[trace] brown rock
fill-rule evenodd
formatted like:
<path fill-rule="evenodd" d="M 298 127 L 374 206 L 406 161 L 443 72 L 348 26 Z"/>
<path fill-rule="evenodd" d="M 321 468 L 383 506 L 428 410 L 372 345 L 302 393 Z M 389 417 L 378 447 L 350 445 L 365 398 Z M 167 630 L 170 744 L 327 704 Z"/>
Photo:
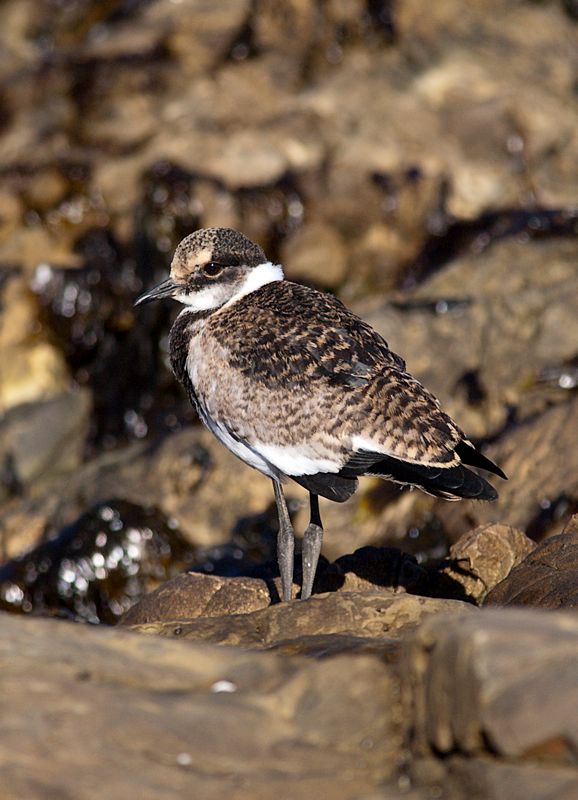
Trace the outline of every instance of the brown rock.
<path fill-rule="evenodd" d="M 467 759 L 454 757 L 449 760 L 448 767 L 449 774 L 444 784 L 450 792 L 450 797 L 465 798 L 473 800 L 501 800 L 506 797 L 510 800 L 544 800 L 549 797 L 558 800 L 574 800 L 578 795 L 578 778 L 575 767 L 570 764 L 564 766 L 549 764 L 520 764 L 497 762 L 488 758 L 479 758 Z"/>
<path fill-rule="evenodd" d="M 505 422 L 507 404 L 519 407 L 519 417 L 529 417 L 544 409 L 544 388 L 538 381 L 544 367 L 569 361 L 574 355 L 574 343 L 578 338 L 578 324 L 574 310 L 578 304 L 578 278 L 575 268 L 578 246 L 575 239 L 534 242 L 531 247 L 512 240 L 497 243 L 489 250 L 457 259 L 427 279 L 415 290 L 396 302 L 371 310 L 366 303 L 356 309 L 387 339 L 392 348 L 404 356 L 410 370 L 431 389 L 470 436 L 484 436 L 499 431 Z M 512 270 L 509 265 L 524 260 L 524 270 Z M 544 263 L 550 264 L 546 273 Z"/>
<path fill-rule="evenodd" d="M 570 535 L 578 535 L 578 514 L 573 514 L 564 527 L 562 533 Z"/>
<path fill-rule="evenodd" d="M 538 546 L 500 583 L 487 595 L 485 605 L 513 606 L 528 605 L 554 609 L 565 608 L 578 608 L 578 531 L 572 532 L 570 525 L 562 534 L 550 537 Z"/>
<path fill-rule="evenodd" d="M 476 503 L 439 505 L 436 513 L 451 537 L 455 538 L 462 531 L 473 524 L 486 524 L 504 518 L 509 524 L 522 529 L 534 539 L 560 532 L 573 508 L 578 504 L 578 450 L 575 446 L 574 433 L 578 428 L 578 397 L 573 397 L 516 427 L 487 449 L 487 455 L 502 467 L 509 478 L 508 482 L 499 482 L 499 500 L 494 503 Z"/>
<path fill-rule="evenodd" d="M 63 394 L 43 402 L 20 405 L 9 410 L 0 423 L 0 463 L 10 464 L 11 476 L 21 491 L 27 485 L 49 474 L 51 478 L 76 469 L 81 463 L 88 429 L 91 400 L 90 394 L 85 389 Z M 0 484 L 0 496 L 3 491 Z"/>
<path fill-rule="evenodd" d="M 311 223 L 302 227 L 292 236 L 285 241 L 282 251 L 282 260 L 287 276 L 290 280 L 307 281 L 322 287 L 335 288 L 341 284 L 347 275 L 347 263 L 345 246 L 335 229 L 322 223 Z"/>
<path fill-rule="evenodd" d="M 296 602 L 276 605 L 250 613 L 192 620 L 176 624 L 168 622 L 134 626 L 134 630 L 170 637 L 209 641 L 215 643 L 262 649 L 280 645 L 288 646 L 289 642 L 308 644 L 308 638 L 338 634 L 379 641 L 388 647 L 392 640 L 412 629 L 426 616 L 443 612 L 473 611 L 472 607 L 459 601 L 431 599 L 407 594 L 390 595 L 378 590 L 361 592 L 347 592 L 318 595 L 304 603 Z"/>
<path fill-rule="evenodd" d="M 226 577 L 190 572 L 169 580 L 137 603 L 124 616 L 120 624 L 127 625 L 146 625 L 151 623 L 245 614 L 268 607 L 272 603 L 278 603 L 281 596 L 281 586 L 279 577 L 268 580 L 252 577 Z M 412 557 L 394 548 L 372 548 L 365 547 L 328 565 L 323 557 L 319 566 L 314 588 L 316 594 L 330 592 L 382 592 L 386 595 L 419 587 L 426 577 L 426 571 L 418 566 Z M 298 584 L 293 583 L 293 597 L 297 599 L 300 588 Z M 301 567 L 297 558 L 296 569 Z"/>
<path fill-rule="evenodd" d="M 394 722 L 395 691 L 385 665 L 373 656 L 351 656 L 319 661 L 243 651 L 134 635 L 127 631 L 0 615 L 0 684 L 4 732 L 0 746 L 3 797 L 40 800 L 77 795 L 80 784 L 85 799 L 134 797 L 159 798 L 193 796 L 209 800 L 228 797 L 232 800 L 265 800 L 274 796 L 292 798 L 320 796 L 348 800 L 371 795 L 394 773 L 398 736 Z"/>
<path fill-rule="evenodd" d="M 204 0 L 189 0 L 176 4 L 167 0 L 156 0 L 145 8 L 142 18 L 148 26 L 159 27 L 166 32 L 166 45 L 178 60 L 180 67 L 188 77 L 206 72 L 218 65 L 224 58 L 234 39 L 240 32 L 248 17 L 250 6 L 249 0 L 232 0 L 226 7 Z"/>
<path fill-rule="evenodd" d="M 5 535 L 9 541 L 24 513 L 43 516 L 47 525 L 53 528 L 60 528 L 82 513 L 89 506 L 113 497 L 124 499 L 145 507 L 156 506 L 169 518 L 176 518 L 184 535 L 194 544 L 205 546 L 227 542 L 238 517 L 260 513 L 271 501 L 271 485 L 266 478 L 245 467 L 240 470 L 238 460 L 216 441 L 208 431 L 198 427 L 190 428 L 166 437 L 161 442 L 141 441 L 91 460 L 64 478 L 49 475 L 32 485 L 28 496 L 14 499 L 5 511 Z"/>
<path fill-rule="evenodd" d="M 119 624 L 127 626 L 142 625 L 163 621 L 188 620 L 200 617 L 213 617 L 249 613 L 268 606 L 271 600 L 269 591 L 264 581 L 251 578 L 227 578 L 196 573 L 188 573 L 178 576 L 164 583 L 157 589 L 146 596 L 126 613 Z"/>
<path fill-rule="evenodd" d="M 59 171 L 55 169 L 50 169 L 41 171 L 31 177 L 25 188 L 25 200 L 31 207 L 38 210 L 45 211 L 57 205 L 65 196 L 69 188 L 68 184 Z"/>
<path fill-rule="evenodd" d="M 521 531 L 506 525 L 496 524 L 489 524 L 474 529 L 460 538 L 450 549 L 449 556 L 444 565 L 433 579 L 446 596 L 460 597 L 462 592 L 469 599 L 479 605 L 490 591 L 501 581 L 535 548 L 535 543 Z M 451 585 L 451 595 L 446 593 Z"/>
<path fill-rule="evenodd" d="M 408 715 L 411 720 L 411 737 L 417 752 L 457 753 L 479 755 L 489 751 L 498 757 L 536 761 L 547 751 L 554 762 L 564 764 L 578 744 L 578 718 L 575 713 L 578 696 L 578 620 L 575 615 L 531 610 L 488 610 L 461 618 L 435 617 L 426 620 L 408 642 L 400 661 L 400 673 L 404 681 Z M 556 748 L 555 742 L 560 739 L 566 746 Z"/>
<path fill-rule="evenodd" d="M 15 276 L 5 283 L 1 292 L 0 337 L 0 350 L 2 361 L 2 368 L 0 372 L 0 409 L 4 412 L 10 408 L 18 405 L 52 397 L 68 389 L 69 379 L 68 372 L 63 356 L 51 342 L 46 331 L 42 330 L 38 322 L 39 310 L 38 303 L 22 278 Z"/>

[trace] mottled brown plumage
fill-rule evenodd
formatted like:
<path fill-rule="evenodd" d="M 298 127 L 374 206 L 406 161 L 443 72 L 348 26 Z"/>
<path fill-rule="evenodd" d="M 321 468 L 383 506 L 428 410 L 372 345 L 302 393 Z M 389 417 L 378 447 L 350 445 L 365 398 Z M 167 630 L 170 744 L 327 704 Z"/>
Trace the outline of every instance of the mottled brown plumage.
<path fill-rule="evenodd" d="M 386 340 L 332 296 L 283 280 L 280 268 L 268 263 L 262 250 L 234 230 L 208 229 L 186 238 L 176 251 L 169 280 L 143 297 L 143 301 L 170 294 L 188 305 L 175 322 L 170 337 L 171 360 L 176 376 L 182 381 L 206 425 L 239 457 L 271 477 L 280 492 L 280 482 L 289 476 L 310 490 L 313 498 L 320 495 L 336 500 L 346 500 L 355 490 L 359 475 L 372 474 L 414 486 L 447 499 L 471 498 L 495 499 L 497 493 L 486 481 L 463 464 L 479 466 L 504 476 L 501 470 L 474 449 L 456 423 L 443 412 L 437 399 L 407 372 L 403 359 L 390 350 Z"/>

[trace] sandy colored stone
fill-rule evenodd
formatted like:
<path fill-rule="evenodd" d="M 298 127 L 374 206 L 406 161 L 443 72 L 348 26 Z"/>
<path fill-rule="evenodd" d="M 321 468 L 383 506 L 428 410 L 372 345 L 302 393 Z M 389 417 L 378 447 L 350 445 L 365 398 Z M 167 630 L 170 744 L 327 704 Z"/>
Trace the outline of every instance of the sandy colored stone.
<path fill-rule="evenodd" d="M 21 405 L 11 409 L 0 421 L 0 459 L 4 464 L 9 463 L 15 481 L 21 488 L 49 473 L 52 477 L 75 469 L 81 464 L 89 422 L 91 399 L 88 391 L 79 389 L 42 402 Z"/>
<path fill-rule="evenodd" d="M 575 713 L 578 688 L 576 677 L 578 666 L 578 620 L 574 614 L 506 609 L 485 611 L 459 618 L 439 616 L 425 620 L 413 637 L 409 637 L 400 661 L 412 741 L 416 752 L 456 753 L 478 755 L 489 751 L 497 757 L 535 762 L 550 750 L 553 762 L 563 765 L 571 759 L 578 740 L 578 720 Z"/>
<path fill-rule="evenodd" d="M 393 773 L 398 738 L 393 720 L 395 709 L 392 682 L 385 666 L 374 656 L 351 656 L 322 661 L 285 657 L 135 635 L 127 631 L 0 615 L 1 687 L 3 702 L 3 734 L 0 746 L 3 797 L 46 800 L 50 797 L 107 798 L 146 797 L 152 800 L 190 796 L 210 800 L 226 796 L 236 800 L 322 796 L 350 800 L 371 793 Z"/>
<path fill-rule="evenodd" d="M 17 276 L 8 280 L 2 288 L 0 310 L 0 411 L 5 412 L 11 407 L 58 395 L 67 388 L 69 381 L 68 370 L 63 356 L 52 343 L 46 331 L 41 329 L 38 322 L 39 310 L 37 302 L 23 280 Z"/>
<path fill-rule="evenodd" d="M 160 621 L 188 620 L 199 617 L 209 617 L 248 613 L 268 606 L 271 600 L 269 591 L 264 581 L 252 578 L 231 578 L 195 573 L 185 573 L 165 582 L 156 590 L 145 597 L 124 615 L 121 624 L 126 626 L 147 624 Z"/>
<path fill-rule="evenodd" d="M 503 524 L 489 524 L 474 529 L 460 538 L 451 548 L 446 562 L 434 578 L 441 594 L 446 597 L 449 589 L 450 596 L 459 597 L 462 591 L 465 595 L 464 599 L 470 599 L 479 605 L 491 590 L 511 572 L 536 546 L 522 531 Z"/>
<path fill-rule="evenodd" d="M 346 249 L 339 235 L 332 227 L 318 223 L 312 223 L 302 227 L 291 237 L 285 241 L 282 253 L 282 262 L 285 268 L 286 275 L 290 280 L 305 281 L 327 288 L 336 288 L 343 282 L 347 275 Z"/>

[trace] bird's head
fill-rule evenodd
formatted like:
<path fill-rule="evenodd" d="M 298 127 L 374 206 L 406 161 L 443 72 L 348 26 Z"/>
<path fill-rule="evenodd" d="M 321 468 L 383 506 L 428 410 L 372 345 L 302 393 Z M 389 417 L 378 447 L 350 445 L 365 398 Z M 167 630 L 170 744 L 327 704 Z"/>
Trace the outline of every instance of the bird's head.
<path fill-rule="evenodd" d="M 268 261 L 262 248 L 237 231 L 225 228 L 209 228 L 199 230 L 183 239 L 176 249 L 171 265 L 170 276 L 166 281 L 144 293 L 136 300 L 135 305 L 139 305 L 163 298 L 173 298 L 197 311 L 216 309 L 270 282 L 283 279 L 282 268 Z"/>

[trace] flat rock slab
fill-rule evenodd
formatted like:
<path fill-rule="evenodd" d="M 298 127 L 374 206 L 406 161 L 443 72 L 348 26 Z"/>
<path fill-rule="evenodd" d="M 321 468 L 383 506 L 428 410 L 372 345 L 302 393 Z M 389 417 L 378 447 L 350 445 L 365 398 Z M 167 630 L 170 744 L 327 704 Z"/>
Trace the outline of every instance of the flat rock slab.
<path fill-rule="evenodd" d="M 2 697 L 2 736 L 0 742 L 0 779 L 2 800 L 73 798 L 77 800 L 124 800 L 137 797 L 149 800 L 192 797 L 204 800 L 327 797 L 345 800 L 373 795 L 381 783 L 393 774 L 395 753 L 401 741 L 393 721 L 396 707 L 392 678 L 379 658 L 362 655 L 320 661 L 298 657 L 289 659 L 270 653 L 251 653 L 203 644 L 134 635 L 128 631 L 0 614 L 0 693 Z"/>
<path fill-rule="evenodd" d="M 170 637 L 209 641 L 215 644 L 234 645 L 254 649 L 264 649 L 274 647 L 290 648 L 294 652 L 309 652 L 320 644 L 320 637 L 340 635 L 345 649 L 351 649 L 351 636 L 359 644 L 364 640 L 374 643 L 381 642 L 385 650 L 402 635 L 412 630 L 427 616 L 448 612 L 474 612 L 474 607 L 461 601 L 435 599 L 406 594 L 388 594 L 376 590 L 361 592 L 341 592 L 315 596 L 303 603 L 299 601 L 271 606 L 251 613 L 168 622 L 160 622 L 133 626 L 133 630 Z"/>
<path fill-rule="evenodd" d="M 406 718 L 411 720 L 411 738 L 418 753 L 458 753 L 475 756 L 490 752 L 504 758 L 532 762 L 547 762 L 563 765 L 574 764 L 578 745 L 578 619 L 575 614 L 559 612 L 542 612 L 535 609 L 487 609 L 458 619 L 442 615 L 425 621 L 405 648 L 399 663 L 407 707 Z"/>
<path fill-rule="evenodd" d="M 485 601 L 485 605 L 514 606 L 535 606 L 554 609 L 570 608 L 578 609 L 578 530 L 575 530 L 575 517 L 565 532 L 547 539 L 538 546 L 502 581 L 489 593 Z"/>
<path fill-rule="evenodd" d="M 123 617 L 120 624 L 131 625 L 249 613 L 281 601 L 281 585 L 278 577 L 268 580 L 258 577 L 226 577 L 187 571 L 167 581 L 136 603 Z M 418 591 L 427 574 L 417 563 L 413 557 L 395 548 L 364 547 L 349 555 L 341 557 L 332 565 L 321 559 L 314 587 L 316 594 L 331 592 L 379 592 L 389 595 L 411 589 Z M 292 588 L 293 599 L 297 598 L 301 587 L 295 582 Z"/>

